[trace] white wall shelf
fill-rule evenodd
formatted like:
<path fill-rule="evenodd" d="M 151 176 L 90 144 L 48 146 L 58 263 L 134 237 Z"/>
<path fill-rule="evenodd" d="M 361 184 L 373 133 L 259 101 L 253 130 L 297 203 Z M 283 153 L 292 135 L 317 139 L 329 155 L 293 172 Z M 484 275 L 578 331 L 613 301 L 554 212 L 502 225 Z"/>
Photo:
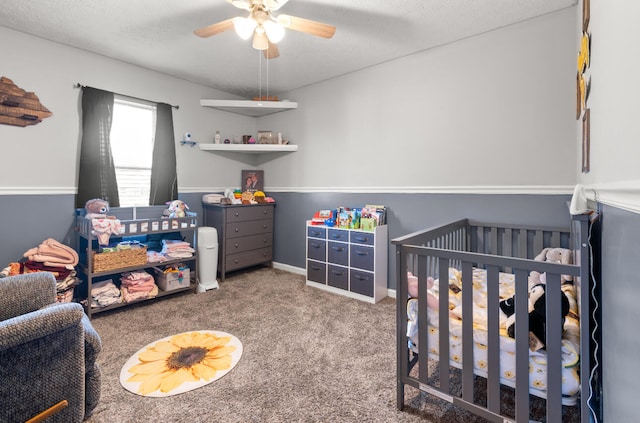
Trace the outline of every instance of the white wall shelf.
<path fill-rule="evenodd" d="M 234 113 L 255 117 L 259 117 L 275 113 L 298 108 L 297 107 L 297 102 L 285 101 L 262 101 L 240 100 L 227 100 L 201 99 L 200 102 L 201 106 L 210 107 Z"/>
<path fill-rule="evenodd" d="M 250 154 L 259 154 L 277 152 L 294 152 L 298 150 L 298 145 L 263 144 L 225 144 L 203 143 L 199 143 L 199 148 L 204 151 L 215 151 L 238 152 Z"/>
<path fill-rule="evenodd" d="M 297 145 L 261 144 L 226 144 L 204 143 L 197 144 L 201 150 L 211 152 L 227 158 L 243 162 L 255 166 L 259 165 L 282 156 L 283 155 L 299 150 Z"/>

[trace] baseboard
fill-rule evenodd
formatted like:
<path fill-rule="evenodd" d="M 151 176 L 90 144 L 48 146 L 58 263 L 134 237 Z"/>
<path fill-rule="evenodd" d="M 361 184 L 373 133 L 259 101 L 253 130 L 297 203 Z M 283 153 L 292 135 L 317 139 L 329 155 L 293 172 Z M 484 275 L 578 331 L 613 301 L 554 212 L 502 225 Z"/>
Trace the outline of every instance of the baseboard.
<path fill-rule="evenodd" d="M 273 267 L 277 269 L 284 270 L 293 273 L 305 276 L 306 274 L 306 269 L 297 267 L 282 263 L 277 262 L 273 262 Z M 396 289 L 387 289 L 387 296 L 396 299 Z"/>
<path fill-rule="evenodd" d="M 282 263 L 277 262 L 273 262 L 273 267 L 277 269 L 284 270 L 292 273 L 301 275 L 305 276 L 306 274 L 306 270 L 305 268 L 301 268 Z"/>

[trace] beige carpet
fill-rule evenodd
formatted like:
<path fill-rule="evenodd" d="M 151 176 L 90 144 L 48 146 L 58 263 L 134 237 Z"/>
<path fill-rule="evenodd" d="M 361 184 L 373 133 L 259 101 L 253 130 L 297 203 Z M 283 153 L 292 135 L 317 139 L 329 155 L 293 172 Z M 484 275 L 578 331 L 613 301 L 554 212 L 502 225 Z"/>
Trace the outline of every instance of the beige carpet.
<path fill-rule="evenodd" d="M 102 397 L 89 423 L 124 422 L 480 422 L 485 421 L 442 401 L 407 387 L 405 396 L 407 404 L 403 412 L 396 410 L 396 372 L 395 299 L 388 298 L 374 305 L 307 287 L 303 276 L 263 267 L 249 272 L 233 274 L 220 284 L 220 289 L 200 294 L 183 294 L 95 315 L 92 322 L 103 340 L 103 350 L 99 358 L 103 374 Z M 233 334 L 242 340 L 242 358 L 228 374 L 214 383 L 177 395 L 161 398 L 139 396 L 124 389 L 119 382 L 120 369 L 136 351 L 158 339 L 186 331 L 212 329 Z"/>

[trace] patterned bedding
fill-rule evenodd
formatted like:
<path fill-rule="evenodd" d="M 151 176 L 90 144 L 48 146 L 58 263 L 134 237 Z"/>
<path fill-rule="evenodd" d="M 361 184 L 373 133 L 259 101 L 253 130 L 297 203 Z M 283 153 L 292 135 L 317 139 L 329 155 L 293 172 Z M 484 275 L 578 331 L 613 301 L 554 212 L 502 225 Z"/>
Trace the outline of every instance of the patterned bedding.
<path fill-rule="evenodd" d="M 579 373 L 579 325 L 578 310 L 574 286 L 571 282 L 562 284 L 562 289 L 569 300 L 570 311 L 564 322 L 562 341 L 562 385 L 563 405 L 575 405 L 580 386 Z M 474 269 L 473 273 L 474 359 L 474 372 L 486 378 L 487 356 L 486 270 Z M 462 287 L 461 272 L 454 268 L 449 268 L 449 305 L 450 311 L 449 328 L 450 364 L 458 368 L 462 368 L 462 328 L 461 291 L 455 287 Z M 515 340 L 509 337 L 506 330 L 507 316 L 500 311 L 500 365 L 501 383 L 515 388 Z M 546 350 L 529 351 L 529 384 L 531 393 L 546 399 L 547 377 Z M 407 335 L 412 352 L 418 353 L 418 299 L 410 298 L 407 304 L 407 314 L 408 318 Z M 429 357 L 437 359 L 439 348 L 439 332 L 438 311 L 428 308 L 427 312 L 428 324 L 427 338 Z M 515 293 L 514 275 L 501 272 L 499 276 L 499 291 L 501 300 L 509 298 Z M 440 281 L 436 280 L 428 292 L 438 298 Z M 530 278 L 529 285 L 534 283 Z"/>

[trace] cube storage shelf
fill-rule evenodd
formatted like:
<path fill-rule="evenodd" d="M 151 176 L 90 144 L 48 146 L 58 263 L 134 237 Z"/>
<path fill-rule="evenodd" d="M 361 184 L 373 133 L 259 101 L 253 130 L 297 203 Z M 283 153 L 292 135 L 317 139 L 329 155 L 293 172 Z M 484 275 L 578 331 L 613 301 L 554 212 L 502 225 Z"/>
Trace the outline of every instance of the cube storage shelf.
<path fill-rule="evenodd" d="M 96 280 L 102 280 L 111 275 L 118 276 L 111 279 L 118 279 L 120 274 L 145 269 L 149 274 L 154 275 L 154 268 L 181 263 L 189 265 L 192 280 L 196 281 L 197 263 L 197 253 L 190 258 L 171 259 L 161 263 L 143 263 L 104 270 L 95 271 L 93 257 L 98 251 L 97 235 L 93 231 L 92 220 L 84 217 L 85 209 L 77 209 L 75 230 L 77 235 L 76 246 L 80 260 L 78 264 L 79 273 L 86 284 L 86 293 L 76 299 L 86 300 L 85 309 L 89 318 L 94 314 L 160 298 L 182 292 L 195 292 L 195 283 L 190 282 L 183 287 L 164 292 L 159 287 L 157 296 L 133 302 L 122 302 L 103 307 L 91 308 L 91 289 Z M 109 215 L 119 219 L 122 230 L 118 235 L 111 235 L 110 243 L 123 238 L 150 236 L 175 233 L 181 233 L 180 237 L 190 238 L 193 249 L 197 252 L 196 237 L 198 222 L 197 213 L 187 212 L 186 217 L 178 218 L 161 217 L 166 206 L 110 208 Z"/>
<path fill-rule="evenodd" d="M 387 283 L 388 251 L 388 229 L 386 225 L 379 226 L 372 232 L 363 231 L 356 229 L 348 229 L 329 227 L 322 225 L 311 225 L 311 221 L 307 221 L 306 250 L 306 265 L 307 285 L 372 303 L 376 303 L 388 295 Z"/>

